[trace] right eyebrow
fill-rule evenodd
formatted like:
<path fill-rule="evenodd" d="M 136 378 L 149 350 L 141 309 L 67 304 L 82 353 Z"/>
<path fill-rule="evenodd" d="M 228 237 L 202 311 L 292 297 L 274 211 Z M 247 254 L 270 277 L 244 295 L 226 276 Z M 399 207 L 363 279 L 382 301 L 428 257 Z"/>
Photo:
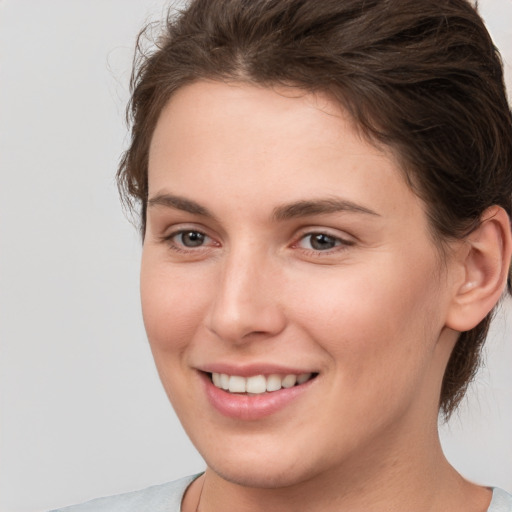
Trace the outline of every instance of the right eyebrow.
<path fill-rule="evenodd" d="M 211 218 L 215 218 L 209 210 L 198 203 L 189 199 L 183 197 L 170 194 L 158 194 L 148 200 L 148 207 L 162 206 L 184 211 L 193 214 Z"/>

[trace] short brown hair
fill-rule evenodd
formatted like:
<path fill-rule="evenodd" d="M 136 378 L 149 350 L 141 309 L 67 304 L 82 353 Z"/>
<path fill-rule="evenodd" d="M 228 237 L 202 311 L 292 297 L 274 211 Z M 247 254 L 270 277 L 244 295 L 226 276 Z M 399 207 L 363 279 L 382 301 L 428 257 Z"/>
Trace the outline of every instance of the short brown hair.
<path fill-rule="evenodd" d="M 391 148 L 401 161 L 406 179 L 416 194 L 425 201 L 432 231 L 438 241 L 464 237 L 479 224 L 483 212 L 492 205 L 499 205 L 512 215 L 512 116 L 507 102 L 500 56 L 475 8 L 465 0 L 192 0 L 182 12 L 170 13 L 154 50 L 146 54 L 139 47 L 132 77 L 132 96 L 128 111 L 132 125 L 131 145 L 122 158 L 118 172 L 118 181 L 122 196 L 129 205 L 140 207 L 141 230 L 144 235 L 148 186 L 148 155 L 151 138 L 161 110 L 177 89 L 200 79 L 231 80 L 267 85 L 292 85 L 309 92 L 329 93 L 347 109 L 364 135 L 374 142 Z M 477 327 L 461 334 L 446 368 L 440 399 L 440 408 L 447 417 L 456 408 L 476 372 L 491 318 L 490 313 Z M 507 289 L 512 293 L 510 276 Z"/>

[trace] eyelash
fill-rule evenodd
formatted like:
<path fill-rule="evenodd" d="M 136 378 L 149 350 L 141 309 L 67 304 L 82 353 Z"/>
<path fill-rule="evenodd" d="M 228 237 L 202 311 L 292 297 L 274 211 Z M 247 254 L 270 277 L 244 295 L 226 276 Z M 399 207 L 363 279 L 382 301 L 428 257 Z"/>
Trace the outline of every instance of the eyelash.
<path fill-rule="evenodd" d="M 320 257 L 325 256 L 345 250 L 349 247 L 354 245 L 354 242 L 331 234 L 325 231 L 320 230 L 303 233 L 290 247 L 301 249 L 305 254 Z M 203 244 L 193 247 L 187 247 L 183 242 L 177 243 L 174 239 L 180 235 L 191 234 L 198 235 L 206 240 L 214 240 L 205 233 L 196 229 L 181 229 L 162 237 L 161 240 L 167 244 L 174 251 L 185 254 L 190 254 L 202 249 L 203 251 L 212 247 L 212 245 L 207 245 Z M 323 250 L 319 249 L 301 247 L 301 242 L 309 238 L 310 240 L 316 236 L 321 236 L 333 241 L 335 245 L 331 248 Z M 221 245 L 214 242 L 213 247 Z"/>

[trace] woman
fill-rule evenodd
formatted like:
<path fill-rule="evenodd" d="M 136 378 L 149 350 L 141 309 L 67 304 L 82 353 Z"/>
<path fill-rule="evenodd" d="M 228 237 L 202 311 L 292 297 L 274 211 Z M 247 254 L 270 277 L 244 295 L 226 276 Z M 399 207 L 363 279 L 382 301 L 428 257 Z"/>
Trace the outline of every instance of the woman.
<path fill-rule="evenodd" d="M 392 510 L 501 512 L 512 510 L 512 497 L 501 490 L 484 488 L 464 480 L 445 460 L 436 430 L 439 411 L 448 417 L 457 406 L 475 372 L 493 309 L 510 283 L 512 190 L 512 120 L 504 89 L 500 59 L 478 14 L 466 0 L 332 0 L 197 0 L 169 22 L 155 53 L 142 58 L 134 75 L 132 142 L 122 161 L 118 175 L 125 200 L 140 208 L 143 248 L 141 290 L 145 327 L 162 383 L 186 431 L 208 464 L 204 474 L 134 493 L 97 500 L 70 510 L 83 510 L 282 511 Z"/>

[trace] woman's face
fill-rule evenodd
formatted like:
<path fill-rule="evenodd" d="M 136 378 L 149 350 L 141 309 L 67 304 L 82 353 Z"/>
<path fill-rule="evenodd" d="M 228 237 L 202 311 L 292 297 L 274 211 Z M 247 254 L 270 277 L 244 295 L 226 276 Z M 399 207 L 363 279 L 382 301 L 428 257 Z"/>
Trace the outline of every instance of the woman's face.
<path fill-rule="evenodd" d="M 411 447 L 435 428 L 442 373 L 456 334 L 444 325 L 450 303 L 449 262 L 443 266 L 429 232 L 423 204 L 406 185 L 393 157 L 361 139 L 341 109 L 324 97 L 289 89 L 275 90 L 248 85 L 199 82 L 180 89 L 163 110 L 151 143 L 149 163 L 149 198 L 141 277 L 142 306 L 148 337 L 163 385 L 185 428 L 210 467 L 229 480 L 256 486 L 286 486 L 327 472 L 371 461 L 377 452 L 384 461 Z"/>

